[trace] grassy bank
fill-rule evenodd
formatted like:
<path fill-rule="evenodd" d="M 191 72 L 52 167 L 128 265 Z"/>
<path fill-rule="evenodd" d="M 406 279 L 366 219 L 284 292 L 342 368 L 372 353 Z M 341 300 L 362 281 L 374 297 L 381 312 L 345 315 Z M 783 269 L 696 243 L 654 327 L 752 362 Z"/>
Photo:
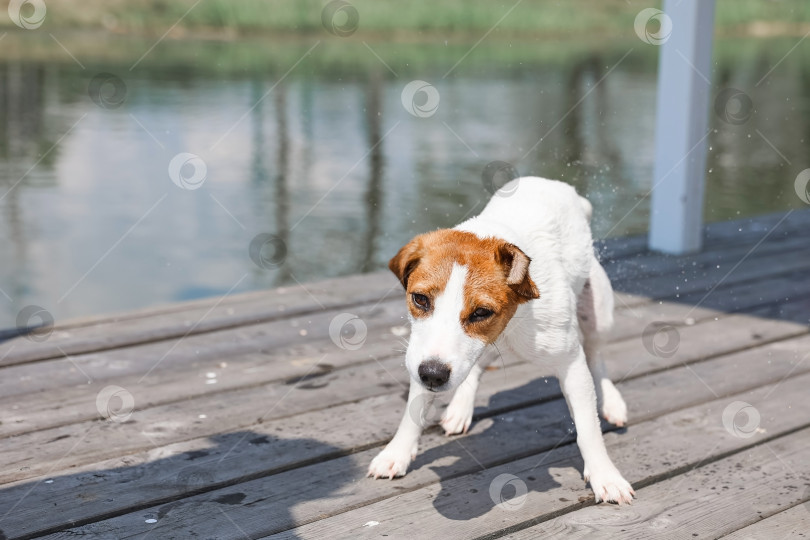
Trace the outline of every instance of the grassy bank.
<path fill-rule="evenodd" d="M 486 39 L 470 54 L 471 43 L 467 41 L 452 43 L 391 43 L 372 41 L 365 42 L 401 77 L 441 77 L 463 56 L 452 76 L 492 77 L 541 76 L 550 68 L 567 67 L 595 59 L 606 69 L 632 50 L 622 63 L 623 69 L 645 71 L 654 70 L 658 60 L 658 47 L 644 45 L 637 39 L 560 40 L 542 41 L 534 39 L 502 41 Z M 184 39 L 162 41 L 133 71 L 133 75 L 189 80 L 195 77 L 279 77 L 304 56 L 318 38 L 282 39 L 250 37 L 233 41 Z M 39 64 L 54 67 L 64 66 L 67 71 L 85 77 L 100 71 L 127 72 L 155 42 L 149 38 L 98 33 L 74 32 L 59 34 L 60 45 L 47 35 L 36 32 L 7 34 L 0 48 L 0 64 Z M 362 42 L 334 38 L 321 41 L 296 72 L 296 76 L 333 79 L 366 79 L 371 72 L 379 71 L 383 77 L 394 77 Z M 742 61 L 759 63 L 764 66 L 775 65 L 796 43 L 795 37 L 756 39 L 734 37 L 714 40 L 713 59 L 719 77 L 727 66 Z M 810 50 L 800 47 L 793 51 L 787 60 L 789 64 L 810 62 Z M 79 69 L 74 58 L 78 59 L 86 69 Z"/>
<path fill-rule="evenodd" d="M 493 34 L 497 36 L 533 35 L 550 37 L 633 34 L 632 21 L 641 8 L 661 6 L 657 0 L 525 0 L 521 2 L 482 0 L 350 0 L 359 17 L 359 33 L 367 35 L 382 34 L 392 38 L 465 33 L 479 35 L 488 31 L 500 20 Z M 49 31 L 72 29 L 103 29 L 115 32 L 143 35 L 161 35 L 171 27 L 170 37 L 182 37 L 192 34 L 228 37 L 269 33 L 320 33 L 324 31 L 320 14 L 327 0 L 201 0 L 195 5 L 195 0 L 47 0 L 47 15 L 43 27 Z M 717 0 L 716 23 L 719 32 L 729 34 L 792 34 L 800 32 L 810 21 L 810 3 L 806 0 Z M 0 17 L 0 27 L 16 28 L 8 17 Z"/>

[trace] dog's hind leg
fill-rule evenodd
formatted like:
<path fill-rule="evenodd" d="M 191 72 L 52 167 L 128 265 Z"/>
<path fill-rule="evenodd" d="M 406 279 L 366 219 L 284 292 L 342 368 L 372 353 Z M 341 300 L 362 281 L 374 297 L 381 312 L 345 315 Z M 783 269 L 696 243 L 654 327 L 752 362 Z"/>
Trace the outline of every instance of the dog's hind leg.
<path fill-rule="evenodd" d="M 631 503 L 634 492 L 630 484 L 624 479 L 607 454 L 596 410 L 596 400 L 594 384 L 583 349 L 579 348 L 567 364 L 560 366 L 557 375 L 577 431 L 577 442 L 584 461 L 584 469 L 583 473 L 585 480 L 590 482 L 597 501 Z"/>
<path fill-rule="evenodd" d="M 627 422 L 627 407 L 619 391 L 608 377 L 600 351 L 601 347 L 612 327 L 613 321 L 613 291 L 606 273 L 595 259 L 592 264 L 589 279 L 579 296 L 577 311 L 579 324 L 582 335 L 583 347 L 589 368 L 593 377 L 599 410 L 604 419 L 617 426 L 624 426 Z"/>

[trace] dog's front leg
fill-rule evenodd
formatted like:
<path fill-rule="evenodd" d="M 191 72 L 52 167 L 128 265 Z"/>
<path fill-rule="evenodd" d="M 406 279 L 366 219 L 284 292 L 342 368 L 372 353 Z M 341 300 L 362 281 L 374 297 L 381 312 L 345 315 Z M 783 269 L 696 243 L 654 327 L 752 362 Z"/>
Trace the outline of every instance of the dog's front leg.
<path fill-rule="evenodd" d="M 609 457 L 604 443 L 597 413 L 594 383 L 587 365 L 584 352 L 580 349 L 575 359 L 561 370 L 558 375 L 562 389 L 577 430 L 577 442 L 585 464 L 584 473 L 585 480 L 590 482 L 597 501 L 604 501 L 622 503 L 630 503 L 634 494 L 632 487 L 622 476 Z"/>
<path fill-rule="evenodd" d="M 444 429 L 447 436 L 464 433 L 469 429 L 473 416 L 476 392 L 482 375 L 491 358 L 484 355 L 471 369 L 466 378 L 456 390 L 452 399 L 439 422 Z"/>
<path fill-rule="evenodd" d="M 416 456 L 419 438 L 425 426 L 427 409 L 432 403 L 434 396 L 420 384 L 412 380 L 410 386 L 408 402 L 402 419 L 394 437 L 388 444 L 372 461 L 369 467 L 368 475 L 375 478 L 404 476 L 410 463 Z"/>

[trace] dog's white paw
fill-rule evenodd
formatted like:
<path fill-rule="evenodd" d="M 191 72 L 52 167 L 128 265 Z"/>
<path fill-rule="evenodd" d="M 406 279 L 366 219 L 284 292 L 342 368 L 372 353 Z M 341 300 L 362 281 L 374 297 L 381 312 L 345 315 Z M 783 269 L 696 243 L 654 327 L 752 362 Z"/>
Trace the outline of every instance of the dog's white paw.
<path fill-rule="evenodd" d="M 471 425 L 474 408 L 474 397 L 469 399 L 465 396 L 456 395 L 451 401 L 441 418 L 440 424 L 444 429 L 447 436 L 464 433 L 466 433 Z"/>
<path fill-rule="evenodd" d="M 367 476 L 375 478 L 391 478 L 400 477 L 405 475 L 411 461 L 415 458 L 417 450 L 416 445 L 411 448 L 406 448 L 401 445 L 397 445 L 392 442 L 374 458 L 370 464 Z"/>
<path fill-rule="evenodd" d="M 601 411 L 604 419 L 615 426 L 622 427 L 627 424 L 627 407 L 618 389 L 608 380 L 604 380 L 602 386 L 602 403 Z"/>
<path fill-rule="evenodd" d="M 585 480 L 590 482 L 597 503 L 601 501 L 622 504 L 631 504 L 635 492 L 629 482 L 624 479 L 619 471 L 612 465 L 600 467 L 592 474 L 586 465 L 584 472 L 584 476 Z"/>

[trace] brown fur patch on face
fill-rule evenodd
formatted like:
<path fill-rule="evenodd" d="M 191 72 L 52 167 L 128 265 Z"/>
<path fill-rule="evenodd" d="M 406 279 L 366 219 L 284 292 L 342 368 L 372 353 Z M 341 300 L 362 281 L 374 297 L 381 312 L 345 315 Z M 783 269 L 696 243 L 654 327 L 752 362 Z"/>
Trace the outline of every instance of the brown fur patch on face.
<path fill-rule="evenodd" d="M 417 236 L 391 259 L 388 266 L 400 280 L 408 293 L 407 304 L 412 316 L 416 319 L 429 316 L 436 298 L 443 292 L 455 264 L 467 267 L 467 277 L 464 290 L 464 307 L 459 315 L 462 326 L 467 334 L 489 344 L 495 341 L 514 314 L 519 304 L 540 296 L 528 273 L 530 259 L 517 247 L 502 240 L 491 238 L 482 239 L 471 233 L 447 229 L 443 229 Z M 492 315 L 479 320 L 470 319 L 479 307 L 492 311 Z M 413 299 L 414 294 L 424 295 L 429 301 L 429 308 L 420 307 Z"/>

